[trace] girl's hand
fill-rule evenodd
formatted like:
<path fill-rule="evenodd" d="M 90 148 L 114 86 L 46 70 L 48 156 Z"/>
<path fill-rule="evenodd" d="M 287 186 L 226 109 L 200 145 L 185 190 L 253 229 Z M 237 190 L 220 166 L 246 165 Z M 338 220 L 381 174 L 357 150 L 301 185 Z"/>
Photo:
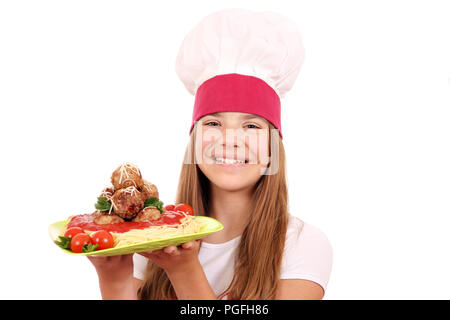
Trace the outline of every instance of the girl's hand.
<path fill-rule="evenodd" d="M 185 243 L 177 247 L 173 246 L 169 246 L 163 249 L 150 252 L 139 253 L 143 256 L 146 257 L 163 269 L 164 269 L 176 293 L 177 299 L 182 300 L 193 300 L 204 299 L 213 300 L 217 298 L 209 283 L 198 258 L 198 253 L 200 248 L 201 240 L 196 240 L 191 242 Z"/>
<path fill-rule="evenodd" d="M 133 276 L 133 254 L 129 254 L 127 255 L 123 255 L 106 257 L 100 256 L 87 256 L 88 258 L 94 266 L 96 270 L 100 280 L 117 281 L 121 281 L 129 278 Z"/>
<path fill-rule="evenodd" d="M 201 242 L 201 240 L 195 240 L 183 244 L 177 247 L 175 246 L 169 246 L 159 250 L 138 253 L 152 261 L 161 268 L 165 270 L 168 275 L 186 272 L 188 273 L 195 268 L 199 266 L 198 254 Z"/>

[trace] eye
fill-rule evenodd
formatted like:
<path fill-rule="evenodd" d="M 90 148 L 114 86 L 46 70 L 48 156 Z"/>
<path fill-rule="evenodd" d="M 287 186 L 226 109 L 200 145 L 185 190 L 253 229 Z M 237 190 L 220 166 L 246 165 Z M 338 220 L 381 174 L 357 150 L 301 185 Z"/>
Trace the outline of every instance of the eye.
<path fill-rule="evenodd" d="M 220 124 L 216 121 L 208 121 L 210 122 L 205 122 L 204 125 L 209 126 L 217 126 Z"/>
<path fill-rule="evenodd" d="M 254 124 L 248 124 L 244 126 L 247 128 L 250 129 L 260 129 L 260 127 Z"/>

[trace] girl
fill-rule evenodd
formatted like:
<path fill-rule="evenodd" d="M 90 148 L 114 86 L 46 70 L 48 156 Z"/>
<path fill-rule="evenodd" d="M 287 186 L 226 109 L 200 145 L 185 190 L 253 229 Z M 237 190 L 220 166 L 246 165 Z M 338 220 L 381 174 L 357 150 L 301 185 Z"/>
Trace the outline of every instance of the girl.
<path fill-rule="evenodd" d="M 185 39 L 177 58 L 177 72 L 187 89 L 195 95 L 195 100 L 190 142 L 186 150 L 175 203 L 186 203 L 192 206 L 196 215 L 210 216 L 224 224 L 224 230 L 178 247 L 171 246 L 153 252 L 113 257 L 89 257 L 97 271 L 103 299 L 322 299 L 327 285 L 332 265 L 332 250 L 326 236 L 318 229 L 291 215 L 288 211 L 288 196 L 280 119 L 280 99 L 292 86 L 303 60 L 303 49 L 296 29 L 289 20 L 272 13 L 258 13 L 237 9 L 220 11 L 205 18 Z M 213 43 L 221 43 L 214 52 Z M 247 32 L 236 32 L 238 26 Z M 258 41 L 258 37 L 265 37 L 264 41 Z"/>

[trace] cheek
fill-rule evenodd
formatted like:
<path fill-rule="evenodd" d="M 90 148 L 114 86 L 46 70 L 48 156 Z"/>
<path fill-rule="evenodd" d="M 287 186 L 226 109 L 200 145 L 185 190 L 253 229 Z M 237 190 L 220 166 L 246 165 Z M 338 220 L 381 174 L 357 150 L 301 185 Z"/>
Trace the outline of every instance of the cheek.
<path fill-rule="evenodd" d="M 198 150 L 196 151 L 202 154 L 202 159 L 205 160 L 205 157 L 209 157 L 212 155 L 214 147 L 215 146 L 217 141 L 221 140 L 221 133 L 222 132 L 217 129 L 209 128 L 204 128 L 203 127 L 201 136 L 197 139 L 196 144 Z"/>
<path fill-rule="evenodd" d="M 268 138 L 265 136 L 259 136 L 256 138 L 251 140 L 247 143 L 248 149 L 248 153 L 250 164 L 266 165 L 268 161 L 268 159 L 270 155 L 270 151 Z"/>
<path fill-rule="evenodd" d="M 213 141 L 206 139 L 203 138 L 203 136 L 197 136 L 197 137 L 194 143 L 195 147 L 194 148 L 196 163 L 201 164 L 205 162 L 207 157 L 211 155 L 211 149 Z"/>
<path fill-rule="evenodd" d="M 211 158 L 213 153 L 213 143 L 212 143 L 208 141 L 202 141 L 201 145 L 201 149 L 200 151 L 201 153 L 202 163 L 207 164 L 211 164 L 212 162 Z"/>

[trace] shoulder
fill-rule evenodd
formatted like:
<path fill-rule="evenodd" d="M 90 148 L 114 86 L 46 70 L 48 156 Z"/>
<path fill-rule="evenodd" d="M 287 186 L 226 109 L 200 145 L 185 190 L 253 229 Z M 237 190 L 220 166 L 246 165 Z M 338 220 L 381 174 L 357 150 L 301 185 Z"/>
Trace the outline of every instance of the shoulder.
<path fill-rule="evenodd" d="M 307 246 L 322 247 L 322 249 L 332 250 L 330 241 L 324 232 L 319 228 L 308 223 L 303 221 L 297 217 L 290 215 L 288 224 L 286 237 L 287 245 L 292 245 L 294 244 L 303 246 L 301 247 Z"/>
<path fill-rule="evenodd" d="M 304 279 L 313 281 L 318 283 L 325 289 L 327 285 L 331 271 L 333 256 L 333 252 L 331 244 L 328 238 L 323 231 L 313 225 L 309 224 L 294 216 L 290 215 L 287 231 L 281 275 L 281 279 Z"/>

